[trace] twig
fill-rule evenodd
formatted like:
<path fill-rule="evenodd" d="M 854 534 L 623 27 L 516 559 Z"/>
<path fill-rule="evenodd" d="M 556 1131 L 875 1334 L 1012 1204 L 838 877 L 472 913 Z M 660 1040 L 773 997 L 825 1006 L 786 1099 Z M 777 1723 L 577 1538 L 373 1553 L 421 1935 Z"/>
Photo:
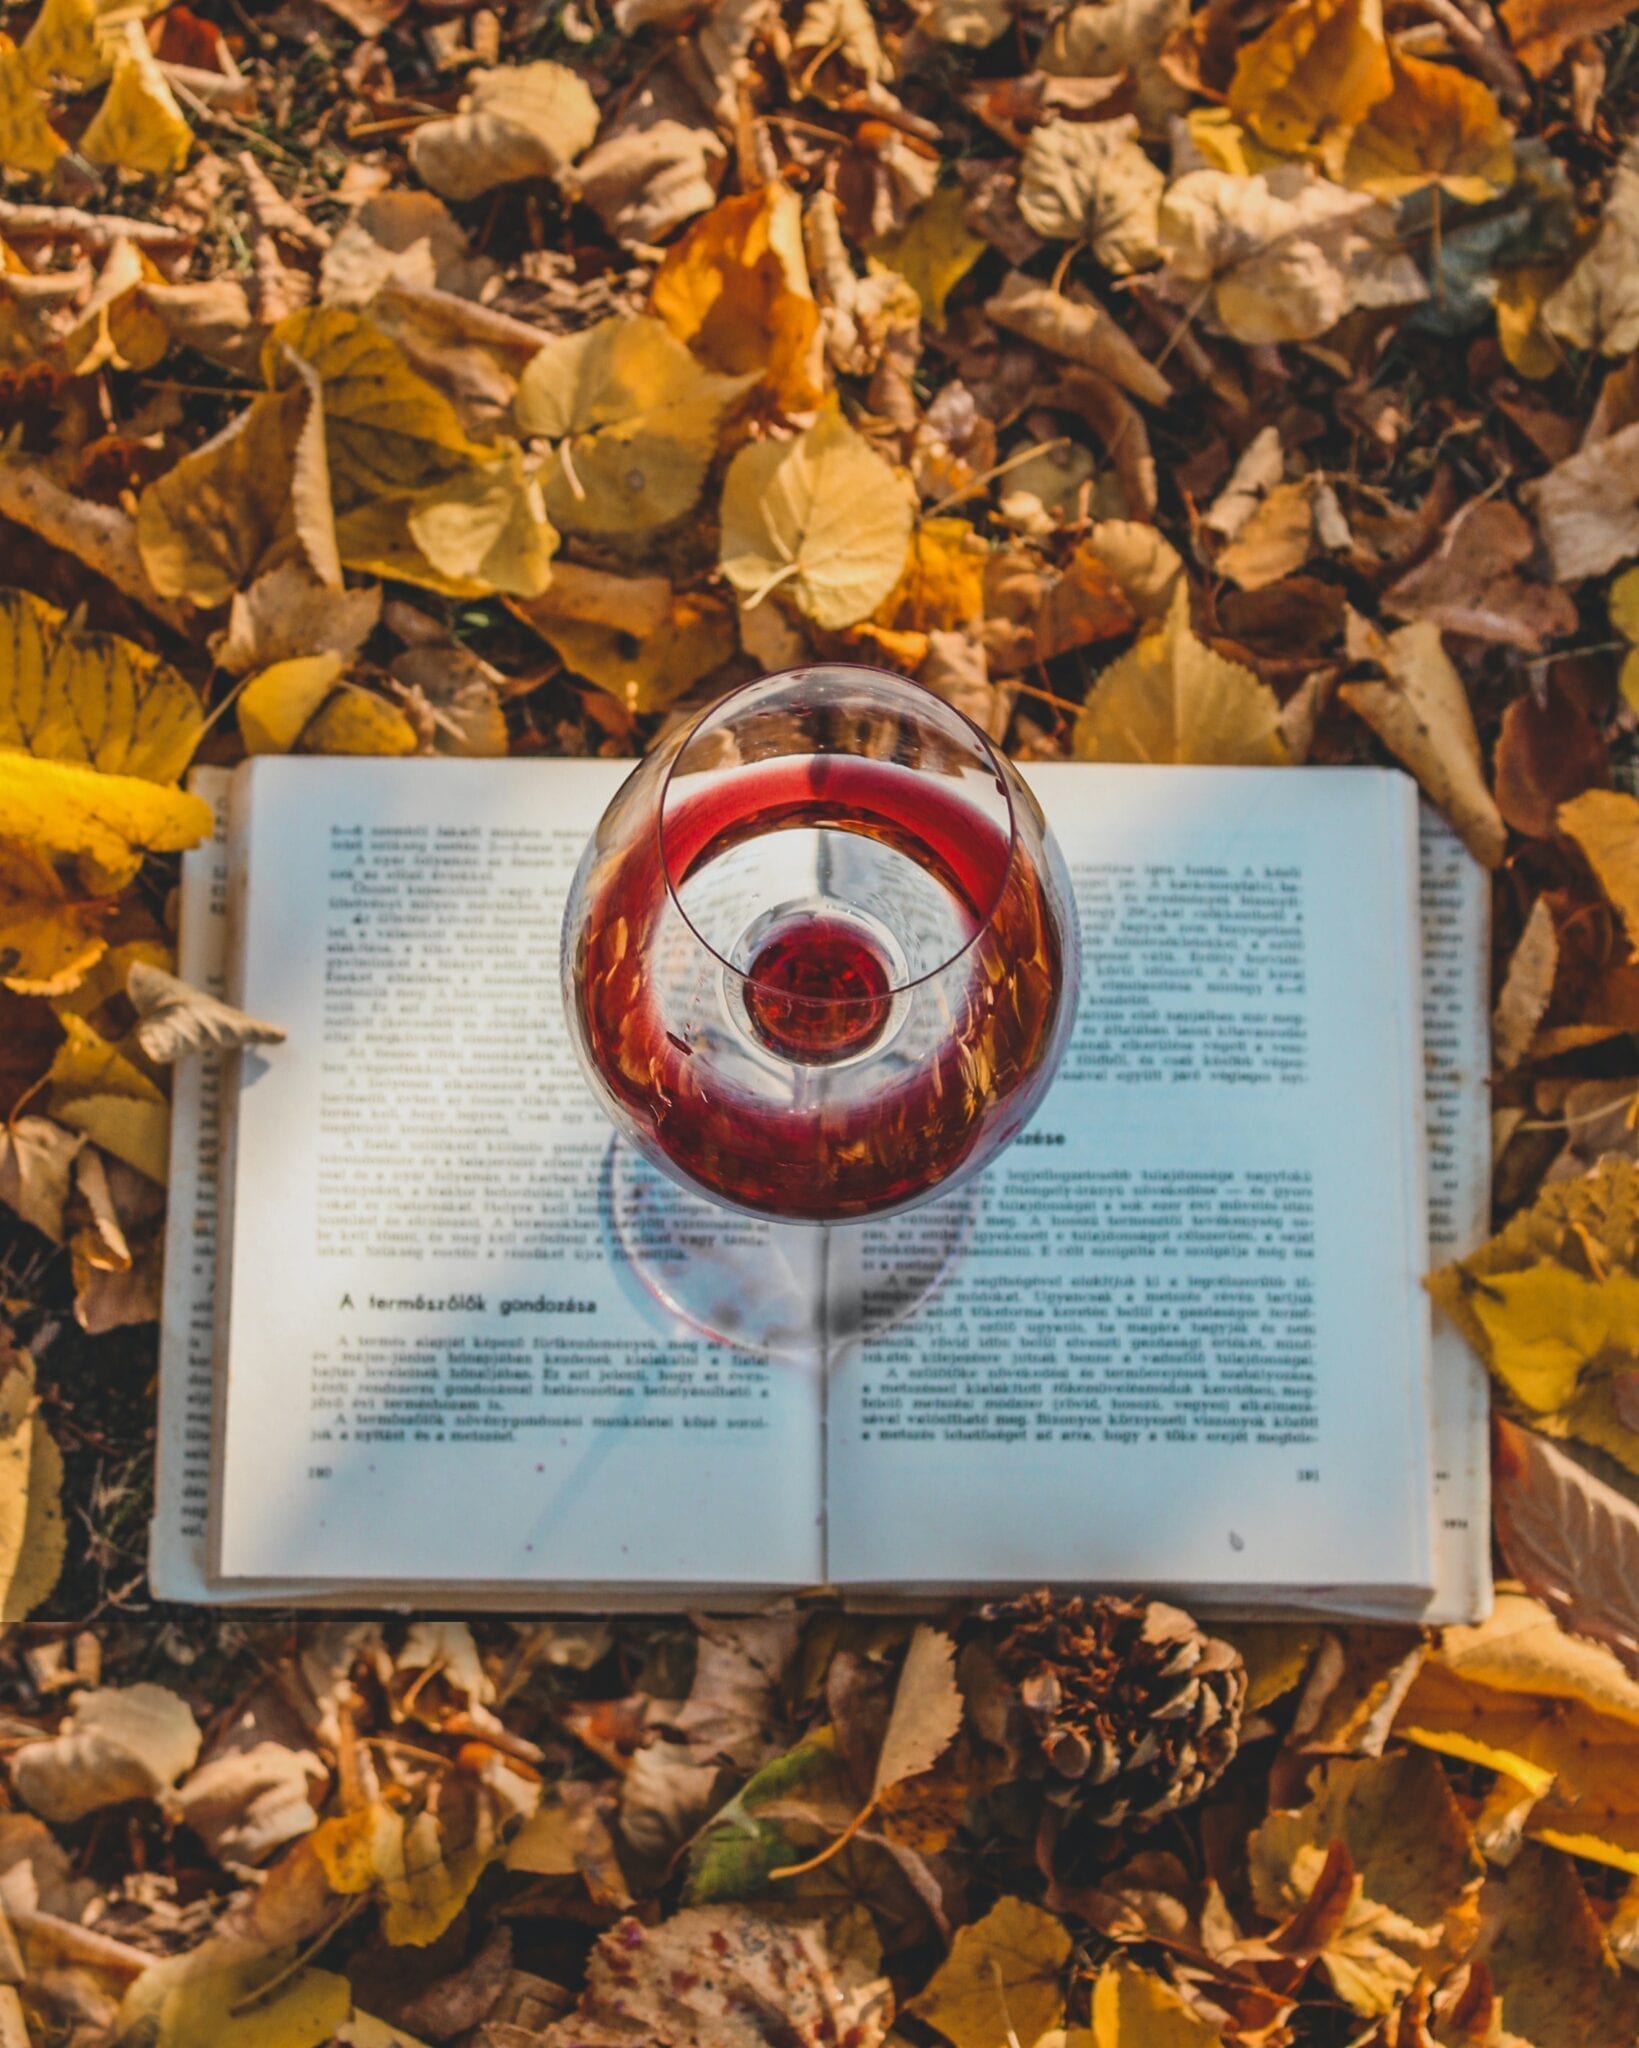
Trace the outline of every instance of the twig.
<path fill-rule="evenodd" d="M 133 1978 L 145 1972 L 155 1959 L 151 1954 L 50 1913 L 26 1909 L 8 1902 L 6 1909 L 7 1917 L 16 1930 L 54 1949 L 60 1956 L 96 1969 L 111 1971 Z"/>
<path fill-rule="evenodd" d="M 91 247 L 105 248 L 122 239 L 144 247 L 174 249 L 191 247 L 198 238 L 194 233 L 165 224 L 136 220 L 120 216 L 91 214 L 77 208 L 0 200 L 0 231 L 9 242 L 71 238 Z"/>

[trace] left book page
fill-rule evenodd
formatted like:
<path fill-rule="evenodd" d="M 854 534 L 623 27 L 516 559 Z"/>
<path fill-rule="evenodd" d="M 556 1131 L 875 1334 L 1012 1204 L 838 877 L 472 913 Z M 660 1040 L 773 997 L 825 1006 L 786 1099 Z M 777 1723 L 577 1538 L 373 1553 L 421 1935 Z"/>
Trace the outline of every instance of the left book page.
<path fill-rule="evenodd" d="M 688 1338 L 641 1289 L 607 1237 L 600 1194 L 611 1130 L 575 1065 L 562 1015 L 558 932 L 577 859 L 630 763 L 442 762 L 421 772 L 394 762 L 262 759 L 238 772 L 230 833 L 233 1000 L 287 1027 L 287 1042 L 239 1055 L 224 1206 L 232 1218 L 218 1266 L 217 1439 L 210 1579 L 410 1587 L 517 1587 L 747 1589 L 811 1584 L 822 1577 L 820 1388 L 817 1379 Z"/>

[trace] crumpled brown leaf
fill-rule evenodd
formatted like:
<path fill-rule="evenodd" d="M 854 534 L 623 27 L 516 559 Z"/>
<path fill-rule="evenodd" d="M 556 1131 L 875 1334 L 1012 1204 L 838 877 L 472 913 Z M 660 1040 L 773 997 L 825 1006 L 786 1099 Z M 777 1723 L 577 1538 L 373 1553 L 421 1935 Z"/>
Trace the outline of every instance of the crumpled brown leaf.
<path fill-rule="evenodd" d="M 125 1688 L 98 1689 L 80 1694 L 54 1737 L 23 1744 L 11 1758 L 12 1781 L 24 1803 L 50 1822 L 69 1823 L 99 1808 L 132 1799 L 157 1798 L 168 1792 L 197 1757 L 201 1735 L 190 1709 L 177 1694 L 157 1684 L 141 1683 Z"/>
<path fill-rule="evenodd" d="M 557 177 L 590 145 L 597 132 L 599 115 L 588 86 L 565 66 L 544 59 L 535 63 L 473 71 L 459 111 L 452 117 L 428 122 L 413 133 L 408 147 L 412 164 L 425 183 L 447 199 L 470 200 L 500 185 L 539 176 Z"/>

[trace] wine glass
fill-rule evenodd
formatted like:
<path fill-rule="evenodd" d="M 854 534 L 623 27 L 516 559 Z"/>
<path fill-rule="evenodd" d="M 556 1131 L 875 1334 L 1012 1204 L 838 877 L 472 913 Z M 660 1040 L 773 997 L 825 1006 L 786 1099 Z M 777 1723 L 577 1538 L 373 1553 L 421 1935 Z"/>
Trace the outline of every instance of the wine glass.
<path fill-rule="evenodd" d="M 825 1325 L 827 1226 L 861 1225 L 942 1197 L 923 1228 L 896 1230 L 890 1283 L 876 1260 L 867 1321 L 896 1321 L 934 1286 L 962 1239 L 970 1206 L 956 1193 L 1019 1132 L 1045 1093 L 1072 1026 L 1078 982 L 1078 944 L 1069 876 L 1036 802 L 1013 768 L 969 720 L 921 685 L 870 667 L 816 664 L 734 689 L 647 757 L 613 798 L 581 860 L 565 912 L 562 965 L 570 1034 L 588 1079 L 623 1140 L 611 1153 L 607 1189 L 617 1237 L 646 1286 L 697 1330 L 766 1355 L 814 1356 L 839 1334 Z"/>

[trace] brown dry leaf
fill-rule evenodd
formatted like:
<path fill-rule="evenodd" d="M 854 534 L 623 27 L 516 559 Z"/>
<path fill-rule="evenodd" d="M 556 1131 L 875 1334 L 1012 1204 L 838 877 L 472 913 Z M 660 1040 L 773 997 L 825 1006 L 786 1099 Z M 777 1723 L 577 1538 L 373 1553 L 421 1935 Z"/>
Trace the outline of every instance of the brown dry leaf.
<path fill-rule="evenodd" d="M 1171 543 L 1153 526 L 1129 520 L 1101 520 L 1092 526 L 1086 543 L 1115 580 L 1139 619 L 1154 620 L 1164 618 L 1171 607 L 1183 570 L 1182 559 Z"/>
<path fill-rule="evenodd" d="M 566 616 L 557 607 L 559 576 L 545 593 L 529 604 L 512 606 L 560 656 L 568 668 L 610 693 L 637 716 L 666 709 L 703 677 L 733 657 L 738 644 L 733 612 L 719 599 L 708 595 L 672 594 L 666 585 L 665 611 L 652 621 L 629 615 L 615 623 Z"/>
<path fill-rule="evenodd" d="M 892 70 L 882 48 L 868 0 L 808 0 L 792 40 L 792 53 L 800 62 L 795 66 L 807 90 L 815 90 L 815 76 L 830 58 L 839 56 L 867 87 L 878 84 L 889 76 Z"/>
<path fill-rule="evenodd" d="M 1568 47 L 1585 37 L 1594 36 L 1618 25 L 1630 11 L 1625 0 L 1502 0 L 1499 12 L 1520 63 L 1534 78 L 1543 79 L 1555 72 Z"/>
<path fill-rule="evenodd" d="M 107 949 L 102 927 L 110 916 L 110 905 L 71 898 L 51 862 L 33 849 L 0 840 L 0 984 L 20 995 L 58 996 L 74 988 Z"/>
<path fill-rule="evenodd" d="M 776 182 L 756 192 L 724 199 L 694 223 L 668 252 L 655 278 L 650 301 L 655 314 L 711 368 L 730 377 L 755 373 L 787 414 L 813 410 L 824 397 L 820 312 L 811 289 L 802 238 L 801 203 L 789 186 Z"/>
<path fill-rule="evenodd" d="M 1601 215 L 1597 235 L 1563 283 L 1543 302 L 1541 318 L 1547 329 L 1568 343 L 1614 357 L 1628 356 L 1639 344 L 1639 143 L 1631 143 L 1614 171 Z"/>
<path fill-rule="evenodd" d="M 1061 574 L 1045 592 L 1033 622 L 1033 659 L 1044 662 L 1075 648 L 1130 631 L 1141 617 L 1120 576 L 1110 565 L 1096 535 L 1081 542 Z"/>
<path fill-rule="evenodd" d="M 1639 2023 L 1639 1984 L 1617 1965 L 1571 1860 L 1528 1847 L 1504 1870 L 1491 1872 L 1482 1896 L 1483 1932 L 1477 1951 L 1501 2006 L 1502 2040 L 1529 2043 L 1531 2048 L 1627 2048 Z"/>
<path fill-rule="evenodd" d="M 1506 1074 L 1525 1057 L 1551 998 L 1558 966 L 1559 950 L 1552 912 L 1546 900 L 1540 896 L 1534 903 L 1510 960 L 1492 1020 L 1493 1065 L 1498 1074 Z"/>
<path fill-rule="evenodd" d="M 0 1124 L 0 1198 L 26 1222 L 56 1243 L 62 1243 L 64 1232 L 63 1208 L 69 1197 L 74 1160 L 85 1141 L 82 1134 L 67 1130 L 44 1116 L 22 1116 Z"/>
<path fill-rule="evenodd" d="M 1346 136 L 1391 92 L 1393 81 L 1380 0 L 1291 0 L 1265 31 L 1239 53 L 1228 95 L 1228 110 L 1269 147 L 1291 155 L 1320 150 Z"/>
<path fill-rule="evenodd" d="M 1420 620 L 1385 637 L 1360 620 L 1353 632 L 1350 654 L 1376 663 L 1385 673 L 1385 681 L 1345 683 L 1337 693 L 1412 773 L 1473 854 L 1484 866 L 1495 867 L 1502 861 L 1507 833 L 1484 779 L 1478 738 L 1463 681 L 1445 652 L 1438 626 Z"/>
<path fill-rule="evenodd" d="M 1558 807 L 1588 788 L 1606 783 L 1609 774 L 1608 753 L 1601 728 L 1550 672 L 1540 699 L 1534 690 L 1523 691 L 1505 710 L 1495 753 L 1495 792 L 1500 812 L 1509 826 L 1532 837 L 1549 838 L 1557 832 Z"/>
<path fill-rule="evenodd" d="M 1188 589 L 1179 583 L 1163 626 L 1148 633 L 1098 677 L 1076 722 L 1072 745 L 1077 760 L 1279 766 L 1287 756 L 1278 735 L 1280 707 L 1271 690 L 1250 670 L 1219 655 L 1198 639 L 1190 626 Z"/>
<path fill-rule="evenodd" d="M 697 102 L 662 70 L 633 93 L 576 168 L 575 183 L 582 200 L 596 212 L 611 235 L 625 243 L 653 245 L 714 204 L 726 152 L 715 130 L 698 119 Z"/>
<path fill-rule="evenodd" d="M 1002 1897 L 980 1920 L 958 1928 L 949 1953 L 923 1991 L 910 2001 L 906 2010 L 944 2035 L 954 2048 L 996 2048 L 1011 2035 L 1022 2043 L 1038 2044 L 1041 2036 L 1064 2022 L 1065 1974 L 1073 1944 L 1060 1918 L 1018 1897 Z"/>
<path fill-rule="evenodd" d="M 549 516 L 564 531 L 602 535 L 635 535 L 668 524 L 693 508 L 718 445 L 720 424 L 727 409 L 756 378 L 719 376 L 704 368 L 659 319 L 644 315 L 610 318 L 577 334 L 555 337 L 529 364 L 519 381 L 513 412 L 523 432 L 545 436 L 558 445 L 543 491 Z"/>
<path fill-rule="evenodd" d="M 427 192 L 388 189 L 365 200 L 330 242 L 319 271 L 323 303 L 364 308 L 385 288 L 393 285 L 476 297 L 493 273 L 486 259 L 472 254 L 466 234 L 440 199 Z"/>
<path fill-rule="evenodd" d="M 379 584 L 334 591 L 323 584 L 301 563 L 292 562 L 267 572 L 233 597 L 226 631 L 211 644 L 217 662 L 234 676 L 266 668 L 290 659 L 328 654 L 347 656 L 360 649 L 380 620 L 383 596 Z"/>
<path fill-rule="evenodd" d="M 61 1453 L 39 1413 L 33 1357 L 0 1339 L 0 1624 L 21 1623 L 53 1593 L 66 1555 L 67 1534 L 60 1499 L 63 1474 Z"/>
<path fill-rule="evenodd" d="M 1493 1492 L 1498 1539 L 1509 1568 L 1530 1595 L 1546 1603 L 1564 1628 L 1610 1647 L 1632 1675 L 1639 1676 L 1639 1507 L 1550 1441 L 1499 1416 L 1494 1418 Z"/>
<path fill-rule="evenodd" d="M 949 1636 L 924 1624 L 915 1629 L 901 1669 L 893 1706 L 877 1760 L 871 1794 L 873 1804 L 887 1789 L 929 1770 L 954 1739 L 963 1718 L 963 1699 L 955 1678 L 955 1644 Z"/>
<path fill-rule="evenodd" d="M 143 1683 L 128 1687 L 79 1693 L 54 1737 L 25 1743 L 11 1754 L 11 1773 L 18 1794 L 31 1809 L 52 1823 L 72 1822 L 97 1809 L 129 1800 L 162 1797 L 194 1762 L 200 1746 L 200 1731 L 188 1706 L 173 1692 L 157 1684 Z"/>
<path fill-rule="evenodd" d="M 1575 632 L 1577 610 L 1568 593 L 1517 574 L 1537 549 L 1536 534 L 1520 512 L 1503 499 L 1487 499 L 1468 503 L 1450 521 L 1435 552 L 1396 581 L 1384 594 L 1384 608 L 1396 617 L 1428 619 L 1446 631 L 1539 653 L 1547 642 Z"/>
<path fill-rule="evenodd" d="M 1129 76 L 1143 134 L 1158 139 L 1167 136 L 1171 120 L 1189 105 L 1189 95 L 1162 65 L 1162 54 L 1172 36 L 1184 27 L 1189 15 L 1187 0 L 1088 0 L 1056 18 L 1037 60 L 1048 75 L 1078 79 Z"/>
<path fill-rule="evenodd" d="M 1173 389 L 1161 372 L 1146 360 L 1116 321 L 1086 295 L 1070 296 L 1015 271 L 1008 275 L 999 291 L 985 303 L 985 313 L 998 325 L 1013 331 L 1050 353 L 1091 367 L 1147 403 L 1164 405 Z"/>
<path fill-rule="evenodd" d="M 1585 446 L 1522 489 L 1532 505 L 1556 580 L 1571 583 L 1602 573 L 1639 551 L 1639 425 L 1639 421 Z"/>
<path fill-rule="evenodd" d="M 1474 1939 L 1483 1866 L 1443 1771 L 1432 1758 L 1401 1754 L 1382 1758 L 1331 1761 L 1311 1775 L 1312 1798 L 1302 1808 L 1273 1811 L 1251 1838 L 1249 1846 L 1254 1896 L 1261 1911 L 1276 1918 L 1304 1908 L 1321 1877 L 1332 1844 L 1342 1843 L 1356 1879 L 1346 1916 L 1322 1949 L 1322 1962 L 1340 1995 L 1362 2014 L 1387 2012 L 1409 1988 L 1419 1968 L 1459 1958 Z"/>
<path fill-rule="evenodd" d="M 1275 484 L 1218 557 L 1215 566 L 1243 590 L 1260 590 L 1289 576 L 1307 563 L 1316 547 L 1313 481 L 1304 478 Z"/>
<path fill-rule="evenodd" d="M 170 1064 L 184 1052 L 282 1042 L 288 1036 L 283 1026 L 262 1022 L 144 961 L 133 963 L 127 976 L 127 992 L 139 1019 L 132 1035 L 145 1055 L 157 1064 Z"/>
<path fill-rule="evenodd" d="M 538 2036 L 544 2048 L 720 2048 L 764 2048 L 772 2035 L 822 2048 L 882 2048 L 894 2010 L 891 1987 L 880 1971 L 880 1948 L 863 1907 L 828 1920 L 796 1912 L 713 1905 L 685 1909 L 653 1927 L 625 1918 L 602 1936 L 591 1958 L 577 2011 Z"/>
<path fill-rule="evenodd" d="M 1201 525 L 1228 542 L 1235 539 L 1270 493 L 1285 477 L 1285 456 L 1279 428 L 1272 424 L 1262 427 L 1242 450 L 1226 483 L 1201 516 Z"/>
<path fill-rule="evenodd" d="M 727 468 L 721 503 L 721 568 L 751 607 L 787 583 L 797 606 L 823 628 L 849 627 L 872 614 L 900 580 L 915 519 L 911 493 L 899 476 L 832 407 L 795 441 L 753 443 L 741 449 Z"/>
<path fill-rule="evenodd" d="M 1588 862 L 1604 894 L 1619 913 L 1631 946 L 1639 947 L 1639 799 L 1622 791 L 1590 789 L 1559 807 L 1558 828 L 1573 839 Z"/>
<path fill-rule="evenodd" d="M 1398 51 L 1392 58 L 1393 88 L 1350 133 L 1336 169 L 1341 182 L 1393 200 L 1432 185 L 1461 204 L 1483 205 L 1513 184 L 1515 172 L 1513 131 L 1490 88 L 1452 65 L 1432 62 Z"/>
<path fill-rule="evenodd" d="M 472 72 L 457 114 L 423 124 L 408 142 L 411 165 L 427 185 L 447 199 L 470 200 L 504 184 L 543 176 L 557 178 L 589 147 L 597 133 L 599 118 L 596 104 L 584 80 L 561 64 L 545 61 Z"/>
<path fill-rule="evenodd" d="M 175 1803 L 181 1818 L 201 1839 L 217 1861 L 230 1866 L 259 1866 L 277 1849 L 312 1830 L 319 1819 L 312 1802 L 330 1775 L 315 1753 L 268 1740 L 225 1751 L 199 1764 L 176 1789 Z"/>
<path fill-rule="evenodd" d="M 1252 176 L 1209 169 L 1188 172 L 1168 186 L 1160 208 L 1158 232 L 1165 263 L 1157 284 L 1173 300 L 1193 310 L 1205 304 L 1217 329 L 1245 343 L 1300 341 L 1322 336 L 1352 309 L 1410 304 L 1427 297 L 1427 287 L 1410 256 L 1399 247 L 1391 211 L 1367 193 L 1347 190 L 1297 165 L 1282 164 Z"/>
<path fill-rule="evenodd" d="M 1138 142 L 1139 124 L 1135 115 L 1091 123 L 1054 119 L 1033 131 L 1022 158 L 1017 204 L 1030 227 L 1049 240 L 1085 241 L 1100 263 L 1120 277 L 1158 261 L 1157 214 L 1165 179 Z"/>

